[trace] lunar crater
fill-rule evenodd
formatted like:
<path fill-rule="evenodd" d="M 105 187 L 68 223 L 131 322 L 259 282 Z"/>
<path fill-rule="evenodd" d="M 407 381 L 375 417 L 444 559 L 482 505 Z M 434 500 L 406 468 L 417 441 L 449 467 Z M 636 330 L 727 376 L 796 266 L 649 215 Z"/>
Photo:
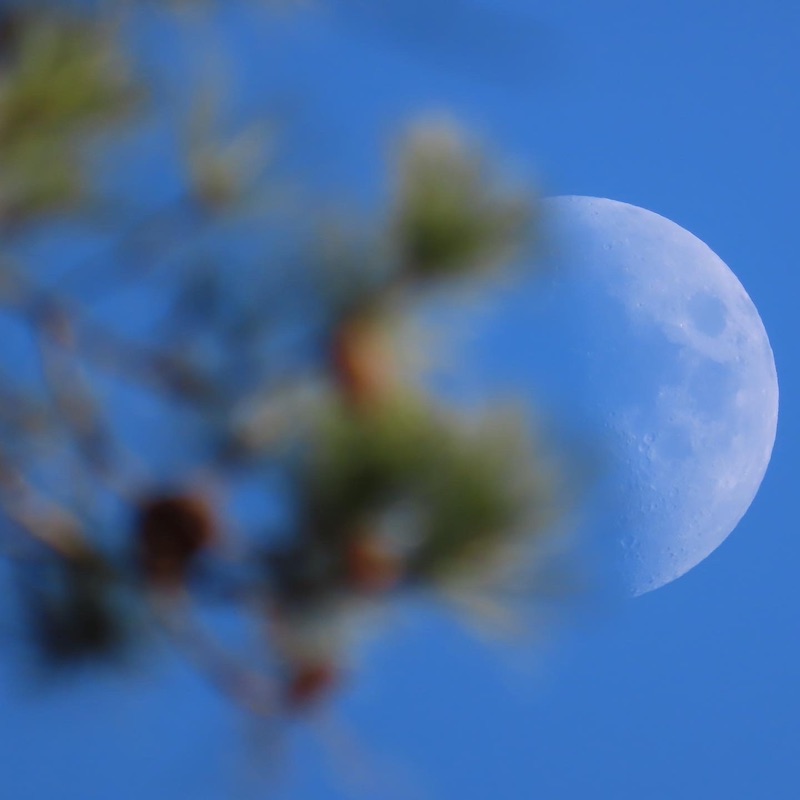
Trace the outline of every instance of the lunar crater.
<path fill-rule="evenodd" d="M 688 312 L 694 326 L 700 333 L 712 337 L 716 337 L 723 333 L 727 326 L 727 310 L 725 304 L 717 297 L 707 292 L 693 295 L 688 302 Z"/>

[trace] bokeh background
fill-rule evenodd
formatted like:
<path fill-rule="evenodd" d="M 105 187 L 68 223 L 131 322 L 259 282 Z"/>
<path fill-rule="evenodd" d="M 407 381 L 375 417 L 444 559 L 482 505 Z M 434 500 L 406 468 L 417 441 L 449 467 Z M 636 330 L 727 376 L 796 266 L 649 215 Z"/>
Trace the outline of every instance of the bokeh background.
<path fill-rule="evenodd" d="M 620 606 L 579 606 L 544 644 L 534 636 L 491 644 L 430 608 L 401 610 L 399 622 L 363 649 L 356 678 L 340 692 L 324 719 L 301 720 L 274 741 L 253 746 L 246 723 L 183 662 L 166 656 L 134 677 L 102 676 L 45 692 L 21 689 L 13 664 L 5 662 L 0 712 L 0 761 L 4 768 L 2 792 L 11 798 L 209 798 L 245 797 L 552 798 L 795 798 L 798 791 L 795 763 L 800 732 L 797 554 L 791 487 L 797 465 L 795 268 L 796 188 L 799 176 L 797 87 L 800 10 L 789 2 L 677 0 L 668 4 L 571 0 L 547 4 L 517 0 L 380 3 L 320 1 L 316 7 L 277 20 L 241 1 L 197 15 L 180 51 L 159 23 L 143 23 L 136 37 L 143 58 L 179 85 L 198 80 L 219 61 L 227 73 L 232 113 L 246 114 L 268 86 L 291 120 L 293 170 L 321 193 L 346 186 L 354 204 L 368 204 L 380 194 L 383 165 L 395 131 L 420 112 L 453 114 L 549 193 L 610 197 L 656 211 L 698 235 L 731 267 L 756 303 L 773 344 L 781 391 L 781 413 L 773 460 L 755 502 L 728 542 L 690 573 L 659 591 Z M 141 191 L 169 194 L 169 174 Z"/>

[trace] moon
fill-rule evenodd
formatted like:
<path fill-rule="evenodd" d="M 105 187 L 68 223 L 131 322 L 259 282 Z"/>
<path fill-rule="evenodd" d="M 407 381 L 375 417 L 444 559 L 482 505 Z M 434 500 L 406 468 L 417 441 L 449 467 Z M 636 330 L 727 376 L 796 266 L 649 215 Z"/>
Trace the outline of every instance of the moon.
<path fill-rule="evenodd" d="M 608 199 L 570 196 L 547 199 L 542 203 L 550 245 L 538 272 L 494 288 L 490 301 L 469 324 L 470 335 L 461 353 L 475 369 L 471 378 L 450 386 L 460 392 L 521 389 L 540 407 L 563 418 L 571 431 L 600 444 L 603 468 L 584 515 L 600 560 L 626 595 L 640 595 L 676 580 L 711 554 L 736 527 L 754 499 L 769 464 L 777 427 L 778 384 L 771 346 L 757 310 L 736 276 L 708 246 L 680 226 L 651 211 Z"/>

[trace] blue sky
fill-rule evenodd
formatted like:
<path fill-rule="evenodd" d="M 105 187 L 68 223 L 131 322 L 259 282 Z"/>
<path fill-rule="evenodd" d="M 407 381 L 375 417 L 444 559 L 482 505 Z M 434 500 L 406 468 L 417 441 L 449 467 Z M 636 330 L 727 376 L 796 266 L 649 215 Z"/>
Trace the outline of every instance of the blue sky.
<path fill-rule="evenodd" d="M 781 411 L 773 460 L 753 506 L 730 538 L 704 562 L 673 584 L 618 607 L 583 609 L 541 649 L 535 643 L 490 647 L 445 617 L 412 615 L 368 649 L 357 677 L 336 703 L 334 718 L 353 731 L 370 771 L 397 785 L 387 797 L 601 799 L 797 798 L 796 751 L 800 735 L 800 646 L 797 639 L 799 545 L 792 499 L 798 456 L 797 402 L 796 223 L 800 128 L 796 83 L 800 72 L 800 6 L 787 2 L 672 0 L 668 3 L 575 0 L 475 2 L 472 6 L 510 21 L 515 35 L 493 47 L 482 45 L 483 17 L 433 27 L 417 39 L 387 32 L 407 29 L 369 10 L 345 9 L 265 52 L 243 12 L 224 15 L 225 32 L 241 49 L 242 103 L 257 88 L 258 68 L 302 92 L 299 165 L 326 185 L 350 185 L 357 196 L 374 193 L 388 133 L 418 111 L 448 109 L 544 184 L 549 193 L 605 196 L 642 206 L 672 219 L 705 241 L 737 274 L 758 308 L 773 345 L 781 392 Z M 114 678 L 57 698 L 0 696 L 0 759 L 8 798 L 151 799 L 187 796 L 200 800 L 233 797 L 242 756 L 241 724 L 189 669 L 168 659 L 152 665 L 121 694 Z M 291 732 L 286 779 L 281 790 L 262 795 L 305 799 L 383 796 L 374 789 L 348 786 L 348 756 L 331 754 L 326 735 L 301 724 Z"/>

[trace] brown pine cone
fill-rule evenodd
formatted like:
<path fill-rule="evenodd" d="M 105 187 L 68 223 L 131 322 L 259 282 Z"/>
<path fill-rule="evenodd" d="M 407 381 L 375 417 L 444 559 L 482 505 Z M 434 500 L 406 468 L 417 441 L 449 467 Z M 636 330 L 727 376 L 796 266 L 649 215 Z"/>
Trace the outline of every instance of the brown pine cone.
<path fill-rule="evenodd" d="M 285 701 L 288 708 L 297 711 L 304 710 L 318 703 L 328 694 L 338 681 L 339 675 L 338 671 L 332 664 L 324 662 L 306 664 L 296 667 L 290 675 L 285 690 Z"/>
<path fill-rule="evenodd" d="M 345 552 L 345 569 L 347 582 L 353 589 L 368 594 L 381 594 L 395 589 L 402 579 L 402 565 L 398 555 L 376 536 L 367 534 L 355 537 L 347 544 Z"/>
<path fill-rule="evenodd" d="M 141 570 L 148 581 L 162 588 L 176 587 L 184 583 L 191 563 L 200 551 L 208 547 L 214 537 L 214 524 L 211 510 L 202 498 L 186 495 L 160 495 L 147 498 L 140 503 L 137 512 L 138 559 Z"/>
<path fill-rule="evenodd" d="M 384 340 L 385 333 L 381 329 L 380 324 L 371 314 L 357 314 L 341 322 L 333 336 L 331 352 L 331 362 L 335 378 L 345 398 L 354 405 L 360 407 L 371 404 L 385 396 L 392 383 L 392 361 Z"/>

